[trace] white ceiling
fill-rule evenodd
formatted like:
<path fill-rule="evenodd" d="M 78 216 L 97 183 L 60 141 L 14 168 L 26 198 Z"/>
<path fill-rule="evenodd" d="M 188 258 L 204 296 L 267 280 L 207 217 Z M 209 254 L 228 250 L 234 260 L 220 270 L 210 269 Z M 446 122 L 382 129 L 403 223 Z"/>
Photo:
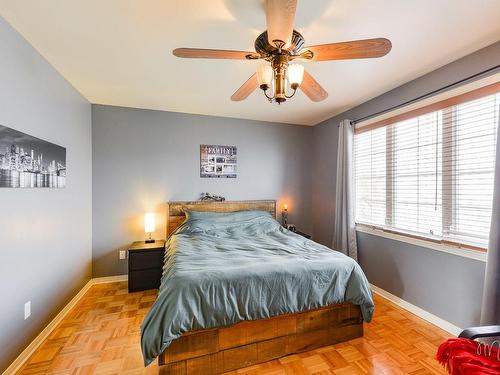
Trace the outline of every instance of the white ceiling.
<path fill-rule="evenodd" d="M 328 99 L 320 103 L 312 103 L 301 92 L 281 106 L 269 104 L 258 90 L 243 102 L 230 102 L 230 96 L 255 70 L 259 62 L 222 60 L 180 59 L 173 56 L 171 50 L 178 47 L 195 47 L 246 50 L 253 51 L 254 39 L 266 28 L 262 0 L 0 0 L 0 14 L 34 46 L 71 84 L 93 103 L 311 125 L 319 122 L 472 52 L 500 40 L 500 0 L 299 0 L 295 28 L 303 34 L 308 45 L 376 37 L 388 37 L 393 43 L 393 50 L 383 58 L 352 61 L 305 62 L 306 67 L 329 93 Z"/>

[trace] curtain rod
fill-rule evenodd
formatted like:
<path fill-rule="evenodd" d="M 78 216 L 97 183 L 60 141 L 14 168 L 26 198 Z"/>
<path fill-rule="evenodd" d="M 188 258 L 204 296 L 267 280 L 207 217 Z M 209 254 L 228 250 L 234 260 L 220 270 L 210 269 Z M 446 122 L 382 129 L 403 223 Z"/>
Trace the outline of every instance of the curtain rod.
<path fill-rule="evenodd" d="M 477 73 L 465 78 L 432 91 L 400 104 L 393 106 L 372 114 L 350 121 L 353 125 L 358 123 L 378 116 L 395 110 L 433 96 L 450 89 L 464 84 L 478 79 L 495 73 L 497 69 L 500 73 L 500 64 L 497 65 Z"/>

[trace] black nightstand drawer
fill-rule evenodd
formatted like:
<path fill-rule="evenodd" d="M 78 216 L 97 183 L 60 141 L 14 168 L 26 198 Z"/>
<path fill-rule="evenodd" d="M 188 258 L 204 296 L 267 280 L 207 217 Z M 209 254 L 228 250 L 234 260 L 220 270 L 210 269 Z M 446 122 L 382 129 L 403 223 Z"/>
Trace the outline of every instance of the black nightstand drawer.
<path fill-rule="evenodd" d="M 129 271 L 128 280 L 129 288 L 129 292 L 139 291 L 151 289 L 158 289 L 160 285 L 160 282 L 162 274 L 162 268 L 155 268 L 153 269 L 139 270 L 133 271 Z"/>
<path fill-rule="evenodd" d="M 129 251 L 129 271 L 137 270 L 141 270 L 153 268 L 157 268 L 162 269 L 164 260 L 164 251 L 153 250 L 155 251 L 143 251 L 137 252 L 133 251 Z"/>
<path fill-rule="evenodd" d="M 136 241 L 129 247 L 128 254 L 128 277 L 129 275 L 128 284 L 129 292 L 139 291 L 159 288 L 161 279 L 164 262 L 165 244 L 165 240 L 158 240 L 152 243 L 146 243 L 143 241 Z"/>

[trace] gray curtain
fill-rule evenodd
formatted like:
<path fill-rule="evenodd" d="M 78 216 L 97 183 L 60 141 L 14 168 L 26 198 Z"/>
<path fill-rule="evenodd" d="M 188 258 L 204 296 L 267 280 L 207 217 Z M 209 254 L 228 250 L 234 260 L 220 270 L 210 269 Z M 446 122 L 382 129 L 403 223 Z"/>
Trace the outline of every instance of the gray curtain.
<path fill-rule="evenodd" d="M 481 313 L 481 325 L 495 325 L 500 324 L 500 125 L 499 123 L 497 135 L 496 156 L 494 186 L 493 206 L 487 259 L 483 298 Z"/>
<path fill-rule="evenodd" d="M 350 120 L 341 121 L 339 128 L 337 166 L 336 183 L 336 197 L 333 248 L 349 256 L 357 261 L 357 245 L 354 218 L 354 192 L 353 169 L 353 127 Z"/>

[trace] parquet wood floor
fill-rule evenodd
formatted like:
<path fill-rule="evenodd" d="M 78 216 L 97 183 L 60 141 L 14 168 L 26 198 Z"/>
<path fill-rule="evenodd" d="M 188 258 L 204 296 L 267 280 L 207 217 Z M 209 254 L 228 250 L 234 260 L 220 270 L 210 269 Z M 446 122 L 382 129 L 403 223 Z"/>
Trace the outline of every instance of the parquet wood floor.
<path fill-rule="evenodd" d="M 156 291 L 128 293 L 126 282 L 94 285 L 33 355 L 18 373 L 23 375 L 34 374 L 158 374 L 157 362 L 144 369 L 140 345 L 140 324 L 157 295 Z M 339 375 L 388 374 L 446 374 L 434 358 L 437 347 L 449 334 L 375 294 L 376 306 L 374 320 L 365 326 L 364 337 L 347 342 L 276 360 L 229 373 L 235 375 L 335 374 Z"/>

